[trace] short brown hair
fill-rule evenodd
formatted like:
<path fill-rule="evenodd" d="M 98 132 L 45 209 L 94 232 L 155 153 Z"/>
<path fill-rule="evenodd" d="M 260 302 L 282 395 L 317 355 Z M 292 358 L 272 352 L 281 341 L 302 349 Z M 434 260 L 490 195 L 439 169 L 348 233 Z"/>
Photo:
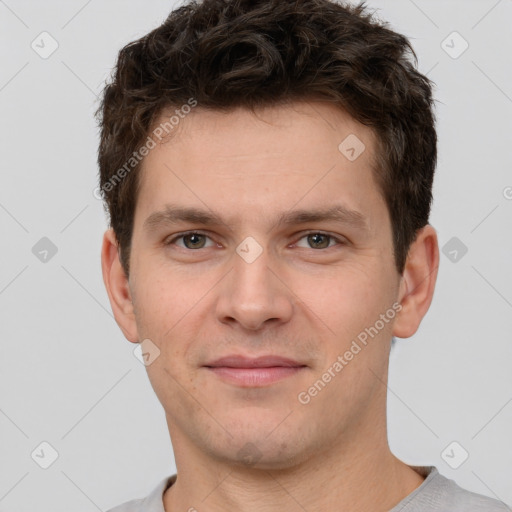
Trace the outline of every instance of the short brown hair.
<path fill-rule="evenodd" d="M 110 82 L 106 84 L 97 114 L 101 130 L 98 158 L 101 191 L 119 247 L 121 261 L 127 276 L 139 176 L 140 163 L 134 162 L 133 171 L 126 170 L 126 163 L 147 139 L 149 131 L 164 109 L 188 104 L 192 98 L 202 107 L 227 111 L 234 107 L 258 108 L 298 100 L 326 100 L 343 109 L 359 122 L 372 128 L 377 138 L 375 179 L 388 208 L 392 224 L 394 256 L 397 270 L 402 275 L 409 248 L 419 230 L 428 223 L 432 198 L 432 187 L 437 155 L 437 145 L 431 81 L 416 70 L 417 58 L 407 38 L 391 30 L 386 23 L 374 20 L 364 3 L 355 6 L 339 4 L 329 0 L 193 0 L 171 12 L 163 24 L 120 50 Z M 122 179 L 114 181 L 123 167 Z"/>

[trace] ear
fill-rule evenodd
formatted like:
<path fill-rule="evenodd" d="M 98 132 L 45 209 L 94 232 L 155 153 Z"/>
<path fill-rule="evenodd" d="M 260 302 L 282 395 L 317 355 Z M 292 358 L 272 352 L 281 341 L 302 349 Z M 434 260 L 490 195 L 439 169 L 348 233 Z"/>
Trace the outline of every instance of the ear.
<path fill-rule="evenodd" d="M 439 265 L 439 251 L 437 233 L 431 225 L 427 225 L 418 231 L 416 239 L 411 245 L 401 279 L 398 300 L 402 308 L 396 317 L 393 326 L 393 335 L 402 338 L 408 338 L 416 332 L 432 301 Z"/>
<path fill-rule="evenodd" d="M 118 249 L 118 245 L 114 231 L 110 229 L 104 233 L 101 255 L 101 259 L 103 279 L 114 315 L 116 321 L 126 338 L 131 342 L 139 342 L 139 338 L 136 325 L 133 305 L 128 280 L 120 261 Z"/>

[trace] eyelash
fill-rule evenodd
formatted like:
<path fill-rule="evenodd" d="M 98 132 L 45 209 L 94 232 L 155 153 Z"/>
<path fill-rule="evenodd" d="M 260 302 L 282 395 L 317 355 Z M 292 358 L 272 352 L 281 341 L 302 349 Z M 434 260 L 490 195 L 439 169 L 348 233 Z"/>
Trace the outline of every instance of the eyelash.
<path fill-rule="evenodd" d="M 339 245 L 347 245 L 347 242 L 336 237 L 328 233 L 320 231 L 316 231 L 312 230 L 303 234 L 298 240 L 302 240 L 302 239 L 315 234 L 321 235 L 327 237 L 330 241 L 333 240 Z M 206 233 L 199 231 L 189 231 L 177 235 L 172 238 L 165 241 L 164 244 L 165 246 L 169 246 L 174 244 L 174 242 L 187 236 L 197 234 L 211 239 Z M 336 246 L 329 246 L 322 249 L 318 249 L 310 248 L 311 250 L 318 251 L 324 251 L 331 248 Z M 205 248 L 194 249 L 190 249 L 185 247 L 180 247 L 180 248 L 191 252 L 200 250 Z"/>

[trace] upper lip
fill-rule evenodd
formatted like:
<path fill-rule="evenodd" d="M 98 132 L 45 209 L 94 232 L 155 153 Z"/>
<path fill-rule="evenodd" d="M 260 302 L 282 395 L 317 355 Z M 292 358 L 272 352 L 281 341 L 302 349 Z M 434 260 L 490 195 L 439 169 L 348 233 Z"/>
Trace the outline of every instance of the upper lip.
<path fill-rule="evenodd" d="M 291 359 L 273 355 L 266 355 L 253 358 L 240 355 L 230 355 L 216 360 L 205 365 L 207 367 L 221 367 L 244 368 L 254 368 L 277 367 L 279 366 L 284 367 L 300 367 L 305 365 Z"/>

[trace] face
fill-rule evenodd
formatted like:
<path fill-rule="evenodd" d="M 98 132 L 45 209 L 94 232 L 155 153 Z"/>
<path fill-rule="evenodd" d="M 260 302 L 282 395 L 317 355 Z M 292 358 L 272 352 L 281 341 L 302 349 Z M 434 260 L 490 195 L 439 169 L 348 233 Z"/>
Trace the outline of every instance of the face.
<path fill-rule="evenodd" d="M 172 139 L 152 149 L 145 158 L 135 214 L 128 288 L 134 314 L 119 321 L 131 342 L 148 339 L 158 355 L 147 367 L 150 381 L 165 410 L 174 446 L 176 438 L 219 461 L 249 463 L 262 468 L 286 468 L 323 451 L 363 438 L 363 425 L 375 426 L 384 415 L 387 367 L 393 326 L 399 313 L 400 276 L 394 266 L 390 217 L 372 174 L 375 140 L 372 131 L 336 108 L 316 101 L 260 110 L 257 116 L 242 108 L 225 114 L 197 109 L 180 122 L 179 131 Z"/>

